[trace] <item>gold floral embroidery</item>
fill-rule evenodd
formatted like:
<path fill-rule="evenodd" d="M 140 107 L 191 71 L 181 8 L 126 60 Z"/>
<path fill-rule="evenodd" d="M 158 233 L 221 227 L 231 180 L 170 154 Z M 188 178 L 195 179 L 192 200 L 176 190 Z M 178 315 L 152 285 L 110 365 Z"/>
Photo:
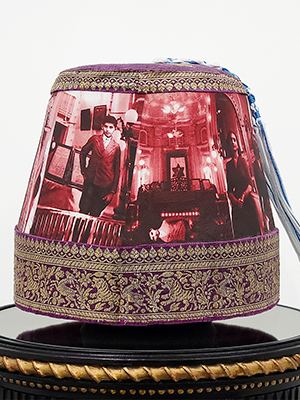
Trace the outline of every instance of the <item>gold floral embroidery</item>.
<path fill-rule="evenodd" d="M 279 288 L 279 270 L 278 231 L 260 238 L 249 238 L 246 242 L 236 241 L 214 245 L 196 244 L 126 248 L 107 248 L 88 245 L 58 242 L 34 237 L 16 232 L 15 249 L 15 301 L 18 306 L 34 311 L 69 318 L 90 321 L 103 321 L 111 323 L 154 323 L 159 321 L 176 322 L 217 319 L 258 312 L 268 308 L 278 302 Z"/>
<path fill-rule="evenodd" d="M 223 73 L 218 74 L 196 71 L 126 71 L 99 71 L 88 69 L 80 70 L 67 70 L 60 73 L 55 82 L 51 90 L 52 93 L 61 90 L 76 90 L 109 91 L 113 92 L 120 91 L 126 91 L 142 93 L 153 93 L 177 91 L 183 90 L 188 91 L 220 91 L 240 93 L 246 94 L 246 90 L 241 81 L 233 76 Z"/>

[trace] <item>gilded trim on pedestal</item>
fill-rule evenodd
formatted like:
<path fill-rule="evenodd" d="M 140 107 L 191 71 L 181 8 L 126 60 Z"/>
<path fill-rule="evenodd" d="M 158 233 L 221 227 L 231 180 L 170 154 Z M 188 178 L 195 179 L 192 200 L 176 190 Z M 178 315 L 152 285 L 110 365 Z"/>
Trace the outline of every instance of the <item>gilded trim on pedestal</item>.
<path fill-rule="evenodd" d="M 258 382 L 253 382 L 246 384 L 237 384 L 234 380 L 232 385 L 222 385 L 207 387 L 196 387 L 182 388 L 174 386 L 173 388 L 159 389 L 155 386 L 149 389 L 130 388 L 129 390 L 125 385 L 122 389 L 111 386 L 109 389 L 107 386 L 103 387 L 91 387 L 89 386 L 85 387 L 83 383 L 79 386 L 74 385 L 70 386 L 36 382 L 32 379 L 28 380 L 24 378 L 20 379 L 7 378 L 0 375 L 0 380 L 6 383 L 15 384 L 21 387 L 26 387 L 50 390 L 75 393 L 86 393 L 93 394 L 97 396 L 111 395 L 134 396 L 138 395 L 143 396 L 148 395 L 152 396 L 156 394 L 160 397 L 173 395 L 177 396 L 209 393 L 218 392 L 216 393 L 225 392 L 252 389 L 267 387 L 269 386 L 274 388 L 277 386 L 290 384 L 299 381 L 300 377 L 299 375 L 289 378 L 272 379 L 268 380 L 262 380 Z"/>
<path fill-rule="evenodd" d="M 297 370 L 300 366 L 300 354 L 296 354 L 292 356 L 259 361 L 239 362 L 232 364 L 201 365 L 172 367 L 168 366 L 155 367 L 149 366 L 127 367 L 117 367 L 113 368 L 104 366 L 67 364 L 10 358 L 6 356 L 0 356 L 0 369 L 7 370 L 11 372 L 19 372 L 26 375 L 38 375 L 44 377 L 55 377 L 59 379 L 72 378 L 76 380 L 82 379 L 97 382 L 114 381 L 129 381 L 140 382 L 145 380 L 149 380 L 157 382 L 164 381 L 172 381 L 177 382 L 181 380 L 188 380 L 197 381 L 210 379 L 215 380 L 219 378 L 227 378 L 234 379 L 238 377 L 252 377 L 260 374 L 267 375 L 271 373 L 280 372 L 282 373 L 288 370 Z"/>

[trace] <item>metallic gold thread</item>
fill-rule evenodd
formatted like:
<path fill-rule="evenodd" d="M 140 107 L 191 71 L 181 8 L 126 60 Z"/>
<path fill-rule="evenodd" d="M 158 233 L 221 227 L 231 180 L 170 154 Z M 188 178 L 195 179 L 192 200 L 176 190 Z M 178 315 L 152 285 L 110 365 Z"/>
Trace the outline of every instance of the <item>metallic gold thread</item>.
<path fill-rule="evenodd" d="M 86 248 L 83 244 L 55 243 L 50 240 L 29 236 L 16 232 L 15 247 L 15 304 L 32 311 L 87 321 L 104 321 L 117 324 L 120 318 L 130 324 L 147 324 L 165 320 L 170 322 L 202 320 L 208 318 L 220 319 L 264 310 L 277 303 L 279 294 L 279 280 L 278 233 L 274 232 L 269 236 L 249 239 L 249 243 L 237 242 L 207 246 L 200 244 L 188 245 L 188 247 L 174 245 L 167 249 L 161 248 L 123 249 L 119 250 L 92 246 Z M 243 279 L 243 292 L 229 297 L 227 291 L 237 292 L 233 289 Z M 115 290 L 121 277 L 127 282 L 120 293 Z M 206 293 L 205 302 L 199 299 L 199 292 Z M 230 268 L 230 283 L 227 277 L 227 268 Z M 84 293 L 86 298 L 82 299 L 77 293 Z M 140 301 L 134 301 L 137 291 Z M 240 301 L 241 297 L 245 300 L 241 305 Z"/>
<path fill-rule="evenodd" d="M 246 94 L 246 90 L 240 80 L 230 75 L 222 73 L 217 74 L 197 71 L 161 71 L 157 70 L 154 74 L 153 71 L 104 71 L 82 70 L 71 71 L 69 70 L 60 73 L 52 87 L 51 92 L 62 90 L 73 90 L 110 91 L 114 92 L 117 91 L 126 92 L 126 91 L 142 93 L 153 93 L 177 91 L 183 90 L 188 91 L 226 91 Z"/>

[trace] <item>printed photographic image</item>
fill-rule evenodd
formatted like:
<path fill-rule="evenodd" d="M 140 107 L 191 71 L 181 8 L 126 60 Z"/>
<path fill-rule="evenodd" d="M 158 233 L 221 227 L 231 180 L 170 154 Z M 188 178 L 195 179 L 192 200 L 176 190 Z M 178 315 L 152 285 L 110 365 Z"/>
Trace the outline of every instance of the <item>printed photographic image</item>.
<path fill-rule="evenodd" d="M 155 243 L 204 242 L 221 241 L 264 234 L 275 229 L 268 194 L 246 96 L 240 94 L 185 92 L 142 94 L 78 91 L 62 91 L 54 93 L 49 102 L 42 134 L 18 226 L 21 231 L 55 240 L 79 242 L 105 246 L 130 246 Z"/>

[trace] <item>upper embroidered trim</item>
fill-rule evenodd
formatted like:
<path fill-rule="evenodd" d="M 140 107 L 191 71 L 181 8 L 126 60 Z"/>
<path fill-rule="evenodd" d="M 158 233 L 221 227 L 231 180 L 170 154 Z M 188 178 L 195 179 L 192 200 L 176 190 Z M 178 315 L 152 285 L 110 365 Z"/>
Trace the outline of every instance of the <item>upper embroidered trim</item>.
<path fill-rule="evenodd" d="M 157 93 L 181 91 L 214 92 L 226 92 L 247 94 L 246 90 L 241 81 L 235 77 L 224 73 L 212 73 L 196 71 L 116 71 L 74 70 L 68 70 L 60 73 L 51 89 L 51 93 L 56 91 L 79 90 L 100 91 L 119 92 L 142 93 Z"/>

